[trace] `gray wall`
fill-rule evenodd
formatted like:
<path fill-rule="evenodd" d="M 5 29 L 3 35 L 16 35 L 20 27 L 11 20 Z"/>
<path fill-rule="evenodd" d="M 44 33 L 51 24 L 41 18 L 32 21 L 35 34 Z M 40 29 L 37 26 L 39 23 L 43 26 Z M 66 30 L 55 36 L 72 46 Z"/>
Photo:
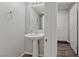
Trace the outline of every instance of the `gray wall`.
<path fill-rule="evenodd" d="M 75 5 L 71 8 L 70 13 L 70 22 L 69 20 L 70 24 L 70 41 L 72 49 L 77 53 L 77 4 L 73 4 Z"/>
<path fill-rule="evenodd" d="M 24 52 L 24 37 L 25 23 L 25 8 L 24 3 L 17 3 L 19 2 L 15 3 L 13 3 L 9 2 L 11 3 L 5 2 L 7 3 L 3 2 L 5 3 L 1 2 L 0 5 L 0 56 L 6 56 L 10 57 L 13 56 L 11 57 L 18 56 L 22 53 Z M 10 14 L 10 11 L 12 11 L 12 14 Z"/>
<path fill-rule="evenodd" d="M 78 4 L 78 57 L 79 55 L 79 2 Z"/>
<path fill-rule="evenodd" d="M 25 34 L 29 33 L 30 31 L 30 3 L 28 2 L 29 3 L 25 3 Z"/>
<path fill-rule="evenodd" d="M 68 24 L 69 20 L 69 11 L 67 10 L 58 10 L 57 15 L 57 40 L 62 41 L 68 41 L 68 30 L 69 22 Z"/>

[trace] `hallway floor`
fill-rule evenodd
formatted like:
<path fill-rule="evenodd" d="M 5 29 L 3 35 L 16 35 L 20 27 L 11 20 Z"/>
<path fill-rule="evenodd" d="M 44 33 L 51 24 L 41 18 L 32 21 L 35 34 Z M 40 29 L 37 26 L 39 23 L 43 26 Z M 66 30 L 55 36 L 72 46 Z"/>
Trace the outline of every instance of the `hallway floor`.
<path fill-rule="evenodd" d="M 64 43 L 66 42 L 62 43 L 64 42 L 58 42 L 57 55 L 59 57 L 77 57 L 76 53 L 74 52 L 69 43 Z"/>

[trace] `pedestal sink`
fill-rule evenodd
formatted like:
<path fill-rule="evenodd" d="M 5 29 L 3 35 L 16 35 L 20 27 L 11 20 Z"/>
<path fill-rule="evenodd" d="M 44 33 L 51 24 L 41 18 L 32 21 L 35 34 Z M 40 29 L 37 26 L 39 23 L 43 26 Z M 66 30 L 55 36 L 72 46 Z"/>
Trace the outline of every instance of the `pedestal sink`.
<path fill-rule="evenodd" d="M 33 52 L 32 56 L 34 57 L 38 57 L 39 55 L 39 50 L 38 52 L 39 49 L 38 44 L 38 40 L 43 39 L 44 39 L 44 33 L 29 33 L 24 36 L 32 40 L 33 42 Z"/>

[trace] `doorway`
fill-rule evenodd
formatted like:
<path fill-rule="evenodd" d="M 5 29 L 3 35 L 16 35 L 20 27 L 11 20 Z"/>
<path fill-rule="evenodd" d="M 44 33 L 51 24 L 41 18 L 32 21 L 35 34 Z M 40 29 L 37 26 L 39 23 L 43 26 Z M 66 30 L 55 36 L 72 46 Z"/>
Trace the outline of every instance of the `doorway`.
<path fill-rule="evenodd" d="M 63 3 L 58 3 L 58 7 L 57 20 L 57 45 L 58 43 L 57 50 L 57 56 L 60 57 L 74 57 L 78 56 L 78 29 L 77 31 L 78 27 L 78 16 L 77 7 L 77 3 L 73 3 L 72 1 L 72 3 L 66 2 L 61 2 Z"/>

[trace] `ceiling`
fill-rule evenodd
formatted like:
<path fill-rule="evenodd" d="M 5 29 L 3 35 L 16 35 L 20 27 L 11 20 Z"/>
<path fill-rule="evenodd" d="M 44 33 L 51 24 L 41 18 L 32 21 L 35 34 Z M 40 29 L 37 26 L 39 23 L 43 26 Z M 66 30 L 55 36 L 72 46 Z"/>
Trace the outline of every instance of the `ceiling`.
<path fill-rule="evenodd" d="M 57 3 L 58 5 L 58 10 L 67 10 L 71 9 L 74 4 L 73 2 L 59 2 Z"/>

